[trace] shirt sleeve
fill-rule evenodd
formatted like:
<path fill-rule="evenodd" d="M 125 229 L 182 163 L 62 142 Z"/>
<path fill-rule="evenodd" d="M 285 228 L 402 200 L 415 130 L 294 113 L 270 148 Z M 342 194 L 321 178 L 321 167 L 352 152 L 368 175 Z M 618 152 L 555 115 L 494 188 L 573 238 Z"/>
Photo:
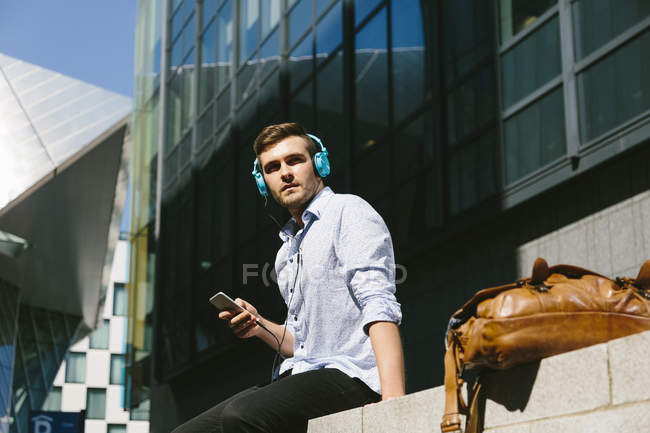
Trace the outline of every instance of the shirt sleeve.
<path fill-rule="evenodd" d="M 387 321 L 400 324 L 402 316 L 400 306 L 395 297 L 395 265 L 392 241 L 390 234 L 382 218 L 369 204 L 359 197 L 351 196 L 355 198 L 344 205 L 342 210 L 338 236 L 337 253 L 342 265 L 346 283 L 353 293 L 362 312 L 363 320 L 363 330 L 367 335 L 369 325 L 377 321 Z"/>

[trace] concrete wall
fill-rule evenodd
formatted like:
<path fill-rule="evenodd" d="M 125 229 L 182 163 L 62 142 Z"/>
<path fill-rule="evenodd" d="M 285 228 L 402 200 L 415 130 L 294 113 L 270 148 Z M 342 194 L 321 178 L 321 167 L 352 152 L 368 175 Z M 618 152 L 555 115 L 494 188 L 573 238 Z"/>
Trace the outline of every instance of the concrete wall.
<path fill-rule="evenodd" d="M 650 359 L 650 331 L 544 359 L 540 362 L 519 366 L 506 371 L 490 372 L 483 376 L 485 401 L 478 406 L 482 408 L 483 431 L 495 433 L 548 433 L 552 432 L 633 433 L 647 433 L 650 429 L 650 376 L 647 372 L 648 359 Z M 308 433 L 353 433 L 438 432 L 444 406 L 444 390 L 441 386 L 408 395 L 404 397 L 315 419 L 309 422 Z"/>

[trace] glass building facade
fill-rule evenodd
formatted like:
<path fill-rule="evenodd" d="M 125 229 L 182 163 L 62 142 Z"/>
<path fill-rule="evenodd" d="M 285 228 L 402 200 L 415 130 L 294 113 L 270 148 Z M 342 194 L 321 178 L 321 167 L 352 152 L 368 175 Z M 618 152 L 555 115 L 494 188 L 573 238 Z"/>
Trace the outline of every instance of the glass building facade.
<path fill-rule="evenodd" d="M 17 310 L 17 329 L 14 353 L 13 386 L 11 414 L 13 421 L 8 431 L 15 433 L 24 433 L 29 431 L 28 425 L 30 410 L 40 410 L 45 402 L 60 365 L 66 357 L 66 353 L 82 318 L 21 304 Z"/>
<path fill-rule="evenodd" d="M 260 199 L 250 174 L 253 158 L 252 141 L 265 124 L 296 120 L 321 137 L 329 152 L 333 172 L 326 181 L 335 191 L 359 194 L 380 212 L 392 233 L 397 260 L 408 271 L 397 291 L 405 316 L 402 331 L 406 351 L 408 391 L 415 391 L 442 383 L 442 338 L 448 316 L 478 288 L 514 279 L 517 266 L 516 245 L 650 187 L 647 163 L 650 114 L 650 4 L 647 0 L 161 0 L 140 0 L 137 33 L 137 105 L 134 132 L 132 274 L 139 276 L 128 286 L 131 350 L 126 362 L 131 371 L 129 393 L 132 406 L 151 400 L 152 428 L 169 428 L 249 384 L 266 380 L 272 354 L 258 343 L 237 341 L 206 300 L 218 290 L 249 300 L 268 318 L 283 322 L 286 310 L 269 273 L 279 244 L 278 229 L 267 213 L 283 220 L 289 215 Z M 595 166 L 609 172 L 629 164 L 623 184 L 602 178 Z M 549 214 L 537 210 L 551 199 L 558 204 Z M 244 270 L 256 265 L 257 277 L 246 277 Z"/>

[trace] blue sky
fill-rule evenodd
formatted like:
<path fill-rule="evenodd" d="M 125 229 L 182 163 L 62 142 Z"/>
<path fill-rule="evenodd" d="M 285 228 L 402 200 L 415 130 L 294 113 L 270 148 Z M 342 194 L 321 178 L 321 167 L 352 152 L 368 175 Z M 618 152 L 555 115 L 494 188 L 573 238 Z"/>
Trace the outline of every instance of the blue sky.
<path fill-rule="evenodd" d="M 129 97 L 133 97 L 133 58 L 137 0 L 0 0 L 0 53 L 32 63 Z"/>

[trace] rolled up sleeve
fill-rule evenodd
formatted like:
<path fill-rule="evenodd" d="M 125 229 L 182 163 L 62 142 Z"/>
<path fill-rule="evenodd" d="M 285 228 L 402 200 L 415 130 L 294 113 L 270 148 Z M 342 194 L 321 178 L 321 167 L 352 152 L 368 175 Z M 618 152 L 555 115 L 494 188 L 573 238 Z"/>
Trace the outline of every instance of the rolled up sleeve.
<path fill-rule="evenodd" d="M 342 209 L 340 231 L 338 238 L 337 252 L 342 262 L 346 283 L 351 290 L 362 312 L 363 320 L 363 330 L 367 335 L 370 324 L 380 321 L 386 321 L 400 324 L 402 316 L 400 306 L 395 297 L 396 288 L 395 283 L 395 262 L 391 237 L 386 225 L 379 214 L 364 200 L 359 198 L 349 203 Z"/>

